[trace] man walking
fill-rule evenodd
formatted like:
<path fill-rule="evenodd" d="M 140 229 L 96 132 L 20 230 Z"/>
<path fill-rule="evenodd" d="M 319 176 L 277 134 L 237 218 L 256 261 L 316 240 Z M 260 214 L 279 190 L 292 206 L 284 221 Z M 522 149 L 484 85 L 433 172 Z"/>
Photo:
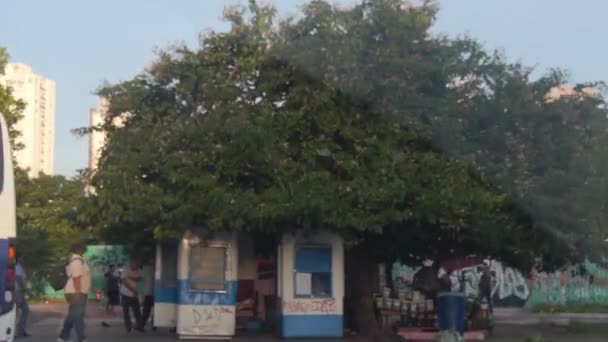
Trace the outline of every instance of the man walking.
<path fill-rule="evenodd" d="M 83 255 L 86 249 L 83 245 L 78 244 L 73 246 L 72 251 L 72 255 L 66 268 L 66 274 L 68 278 L 64 291 L 69 307 L 67 316 L 65 320 L 59 337 L 57 342 L 66 342 L 70 340 L 71 330 L 74 329 L 77 336 L 76 342 L 83 342 L 86 340 L 85 331 L 85 323 L 84 319 L 86 311 L 87 297 L 91 284 L 91 277 L 90 270 L 87 264 L 83 259 Z"/>
<path fill-rule="evenodd" d="M 24 260 L 22 256 L 17 256 L 17 262 L 15 267 L 16 283 L 16 303 L 17 309 L 19 313 L 19 317 L 16 328 L 16 337 L 30 337 L 26 330 L 26 325 L 28 320 L 29 314 L 29 305 L 26 298 L 27 288 L 27 275 L 26 271 L 24 267 Z"/>
<path fill-rule="evenodd" d="M 139 265 L 137 260 L 133 259 L 129 268 L 122 275 L 122 280 L 120 289 L 124 316 L 124 322 L 127 332 L 131 332 L 132 328 L 132 325 L 130 312 L 132 311 L 135 318 L 135 330 L 142 332 L 144 331 L 144 327 L 141 315 L 141 310 L 138 295 L 137 284 L 141 278 L 139 272 Z"/>

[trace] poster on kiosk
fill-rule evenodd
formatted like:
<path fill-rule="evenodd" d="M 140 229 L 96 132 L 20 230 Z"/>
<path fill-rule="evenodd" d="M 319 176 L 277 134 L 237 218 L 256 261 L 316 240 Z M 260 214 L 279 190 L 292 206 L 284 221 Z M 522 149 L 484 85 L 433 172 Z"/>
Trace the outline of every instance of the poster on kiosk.
<path fill-rule="evenodd" d="M 180 244 L 178 252 L 177 283 L 177 333 L 181 339 L 229 339 L 235 334 L 236 316 L 238 257 L 237 241 L 234 234 L 217 234 L 209 235 L 193 233 L 188 233 Z"/>

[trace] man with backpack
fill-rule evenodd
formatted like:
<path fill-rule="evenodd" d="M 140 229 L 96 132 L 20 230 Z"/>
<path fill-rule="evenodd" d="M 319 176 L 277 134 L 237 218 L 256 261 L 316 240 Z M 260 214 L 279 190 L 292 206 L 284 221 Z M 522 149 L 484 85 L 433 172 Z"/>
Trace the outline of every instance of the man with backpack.
<path fill-rule="evenodd" d="M 72 247 L 72 255 L 66 267 L 65 274 L 67 278 L 64 289 L 66 299 L 69 306 L 68 313 L 66 317 L 59 337 L 57 342 L 66 342 L 70 340 L 71 330 L 74 329 L 77 336 L 76 342 L 82 342 L 86 340 L 85 331 L 85 322 L 84 320 L 88 295 L 91 285 L 91 275 L 90 270 L 83 257 L 86 248 L 83 245 L 77 244 Z"/>

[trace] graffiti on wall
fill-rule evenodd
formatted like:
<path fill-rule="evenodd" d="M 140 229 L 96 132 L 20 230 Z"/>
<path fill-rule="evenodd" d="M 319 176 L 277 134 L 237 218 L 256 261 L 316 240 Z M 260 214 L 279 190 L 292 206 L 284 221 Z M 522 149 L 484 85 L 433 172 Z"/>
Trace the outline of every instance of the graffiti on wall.
<path fill-rule="evenodd" d="M 324 314 L 337 312 L 337 308 L 335 299 L 331 298 L 326 299 L 302 300 L 284 300 L 283 305 L 285 309 L 285 312 L 290 313 L 306 314 L 309 313 L 324 313 Z"/>
<path fill-rule="evenodd" d="M 562 270 L 550 273 L 540 272 L 532 272 L 529 279 L 531 290 L 531 295 L 528 301 L 528 305 L 549 304 L 566 304 L 571 303 L 594 304 L 601 304 L 608 305 L 608 270 L 605 266 L 593 263 L 588 260 L 579 265 L 572 266 Z"/>
<path fill-rule="evenodd" d="M 527 279 L 521 272 L 505 265 L 498 261 L 492 261 L 490 269 L 492 276 L 492 293 L 495 304 L 499 306 L 520 306 L 524 304 L 530 296 L 530 292 Z M 445 267 L 451 283 L 452 291 L 459 291 L 461 288 L 467 296 L 477 296 L 481 277 L 482 265 L 483 259 L 476 258 L 462 259 L 457 262 L 446 262 Z M 406 288 L 411 287 L 414 275 L 421 267 L 411 267 L 397 263 L 394 263 L 392 270 L 392 277 L 393 283 L 399 288 Z"/>
<path fill-rule="evenodd" d="M 103 292 L 105 281 L 104 275 L 110 265 L 115 265 L 118 267 L 125 267 L 128 263 L 129 258 L 124 249 L 123 246 L 97 245 L 92 246 L 88 246 L 84 258 L 89 266 L 91 271 L 92 281 L 92 291 L 89 295 L 94 298 L 94 291 L 97 290 Z M 45 290 L 45 298 L 63 298 L 63 291 L 54 291 L 49 285 Z"/>
<path fill-rule="evenodd" d="M 491 261 L 492 285 L 492 292 L 494 303 L 498 306 L 515 306 L 547 304 L 562 304 L 583 303 L 608 305 L 608 267 L 593 263 L 587 260 L 581 264 L 573 266 L 551 273 L 532 271 L 528 276 L 498 261 Z M 446 263 L 453 291 L 463 288 L 466 295 L 477 296 L 482 260 L 477 258 L 471 258 L 452 261 Z M 395 263 L 392 268 L 391 278 L 397 288 L 411 288 L 414 274 L 421 268 Z"/>
<path fill-rule="evenodd" d="M 220 326 L 224 320 L 230 320 L 234 315 L 234 311 L 230 308 L 226 307 L 210 306 L 203 306 L 192 309 L 192 320 L 193 326 L 191 327 L 199 333 L 204 332 L 212 332 L 214 328 Z"/>

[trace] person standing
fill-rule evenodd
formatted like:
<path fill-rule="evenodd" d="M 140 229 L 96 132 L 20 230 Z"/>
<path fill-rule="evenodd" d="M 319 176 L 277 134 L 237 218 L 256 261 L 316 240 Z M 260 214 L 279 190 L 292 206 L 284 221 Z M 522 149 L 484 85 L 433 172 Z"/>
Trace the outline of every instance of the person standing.
<path fill-rule="evenodd" d="M 142 332 L 144 331 L 143 321 L 142 321 L 140 304 L 138 296 L 137 284 L 141 278 L 139 271 L 139 265 L 137 260 L 133 259 L 129 268 L 122 274 L 120 290 L 123 310 L 125 327 L 128 333 L 132 331 L 132 325 L 130 312 L 132 311 L 135 319 L 135 330 Z"/>
<path fill-rule="evenodd" d="M 29 316 L 29 305 L 27 301 L 26 296 L 28 290 L 27 285 L 28 278 L 27 273 L 24 266 L 24 260 L 22 256 L 17 256 L 17 262 L 15 267 L 16 283 L 16 303 L 17 309 L 19 313 L 19 317 L 16 328 L 16 337 L 27 337 L 31 336 L 26 332 L 26 327 Z"/>
<path fill-rule="evenodd" d="M 142 318 L 142 322 L 144 328 L 147 324 L 149 319 L 150 319 L 154 305 L 154 268 L 152 264 L 147 264 L 143 269 L 144 291 L 144 296 Z M 154 329 L 152 321 L 151 323 L 153 329 Z"/>
<path fill-rule="evenodd" d="M 57 342 L 69 342 L 72 329 L 76 332 L 77 338 L 76 342 L 83 342 L 86 340 L 85 329 L 85 317 L 87 300 L 87 296 L 91 286 L 91 275 L 89 267 L 83 257 L 86 247 L 80 244 L 75 244 L 72 249 L 72 255 L 66 268 L 66 274 L 68 279 L 64 289 L 66 299 L 69 306 L 68 313 L 66 317 L 59 337 Z"/>
<path fill-rule="evenodd" d="M 481 300 L 486 300 L 488 305 L 489 313 L 493 313 L 492 283 L 491 264 L 490 259 L 485 259 L 481 268 L 481 274 L 478 287 L 479 287 L 479 296 Z"/>
<path fill-rule="evenodd" d="M 105 279 L 105 289 L 107 301 L 106 306 L 106 313 L 113 315 L 115 306 L 119 305 L 120 298 L 119 279 L 115 265 L 112 264 L 104 275 Z"/>

